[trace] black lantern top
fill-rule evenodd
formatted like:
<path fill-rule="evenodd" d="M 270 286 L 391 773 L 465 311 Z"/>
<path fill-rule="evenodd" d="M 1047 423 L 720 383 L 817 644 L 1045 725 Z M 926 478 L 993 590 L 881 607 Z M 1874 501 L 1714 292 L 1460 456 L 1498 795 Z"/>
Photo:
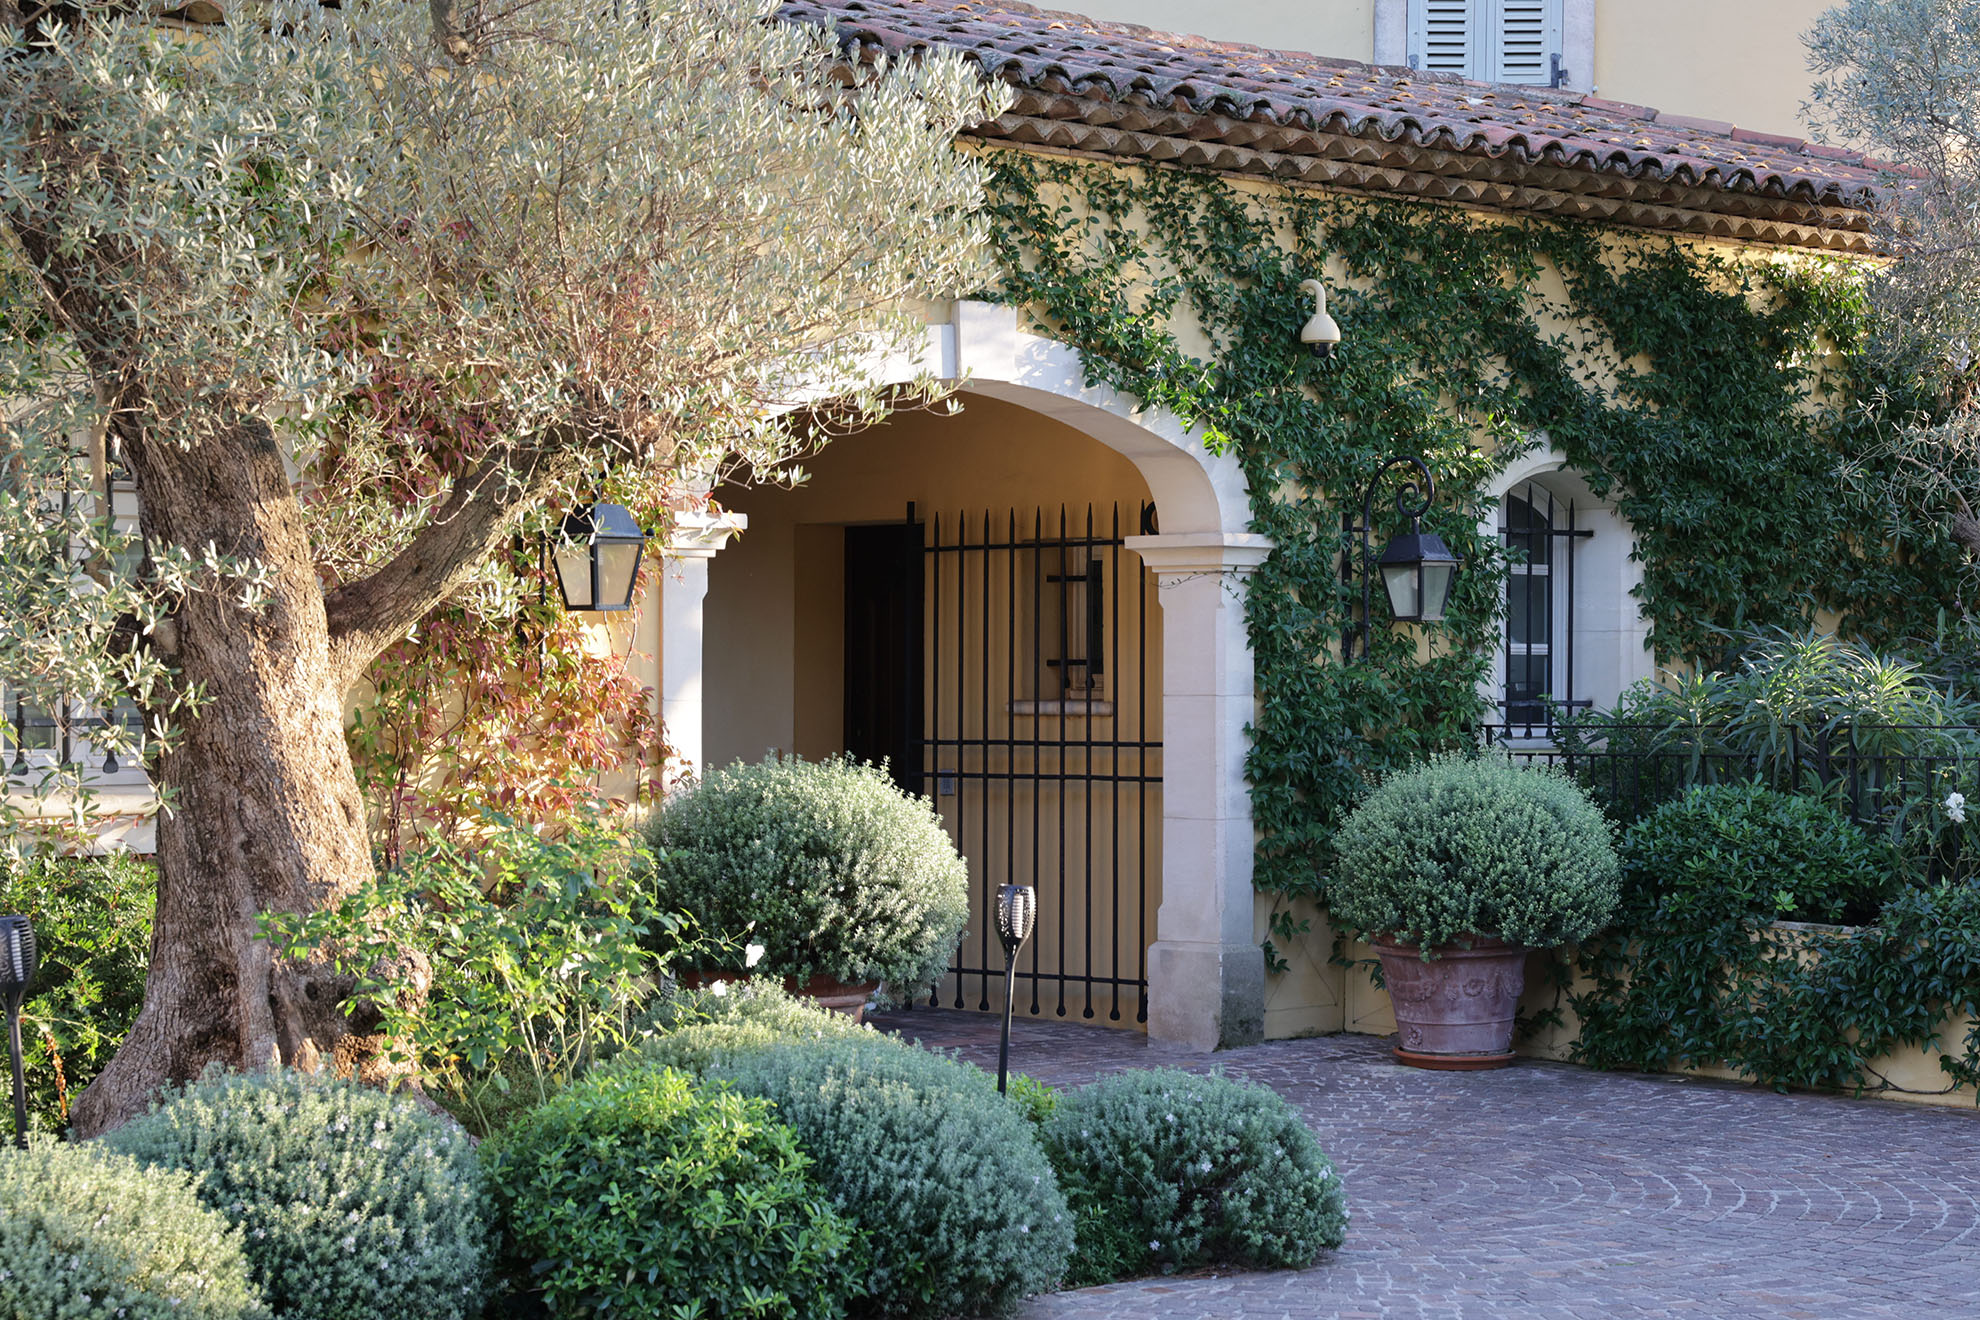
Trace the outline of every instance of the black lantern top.
<path fill-rule="evenodd" d="M 646 537 L 644 531 L 624 506 L 601 502 L 574 511 L 562 521 L 555 557 L 558 584 L 566 610 L 610 613 L 630 609 Z"/>
<path fill-rule="evenodd" d="M 18 1001 L 30 987 L 38 967 L 36 940 L 32 926 L 27 917 L 20 915 L 0 915 L 0 995 Z"/>

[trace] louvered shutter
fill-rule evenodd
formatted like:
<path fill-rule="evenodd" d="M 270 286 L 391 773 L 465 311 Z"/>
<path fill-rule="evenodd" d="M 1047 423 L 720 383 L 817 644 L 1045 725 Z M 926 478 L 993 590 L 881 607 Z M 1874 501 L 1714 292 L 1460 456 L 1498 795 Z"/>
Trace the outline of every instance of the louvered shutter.
<path fill-rule="evenodd" d="M 1479 26 L 1473 21 L 1478 0 L 1412 0 L 1410 7 L 1409 53 L 1411 67 L 1478 77 L 1473 71 L 1474 37 Z"/>
<path fill-rule="evenodd" d="M 1561 0 L 1494 0 L 1496 22 L 1491 27 L 1496 46 L 1496 66 L 1486 75 L 1492 82 L 1550 85 L 1555 59 L 1561 52 Z"/>
<path fill-rule="evenodd" d="M 1411 67 L 1453 73 L 1485 81 L 1548 85 L 1552 79 L 1555 59 L 1562 51 L 1562 0 L 1410 0 L 1408 50 Z"/>

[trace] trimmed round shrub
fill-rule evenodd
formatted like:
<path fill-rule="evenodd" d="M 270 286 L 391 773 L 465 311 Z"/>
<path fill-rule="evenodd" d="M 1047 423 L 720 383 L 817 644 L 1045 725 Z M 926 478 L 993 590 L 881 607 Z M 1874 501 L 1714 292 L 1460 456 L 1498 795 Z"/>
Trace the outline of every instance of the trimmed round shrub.
<path fill-rule="evenodd" d="M 1691 929 L 1751 916 L 1825 922 L 1870 922 L 1896 884 L 1897 862 L 1889 847 L 1877 841 L 1830 802 L 1816 797 L 1778 792 L 1756 784 L 1699 786 L 1652 812 L 1625 834 L 1620 851 L 1628 907 L 1649 920 L 1675 928 Z"/>
<path fill-rule="evenodd" d="M 130 1158 L 95 1145 L 63 1146 L 37 1140 L 27 1151 L 0 1151 L 0 1316 L 54 1320 L 266 1320 L 260 1294 L 250 1281 L 239 1230 L 199 1203 L 185 1175 L 159 1175 Z"/>
<path fill-rule="evenodd" d="M 1007 1313 L 1022 1297 L 1056 1286 L 1073 1245 L 1073 1222 L 1032 1126 L 980 1069 L 875 1034 L 753 1049 L 710 1069 L 708 1076 L 771 1100 L 816 1162 L 817 1176 L 838 1209 L 873 1230 L 871 1261 L 858 1285 L 860 1312 L 892 1317 L 939 1317 Z"/>
<path fill-rule="evenodd" d="M 844 1315 L 846 1293 L 860 1278 L 863 1247 L 849 1220 L 838 1214 L 808 1172 L 810 1162 L 767 1101 L 716 1088 L 698 1089 L 685 1072 L 620 1063 L 595 1072 L 519 1121 L 486 1151 L 488 1168 L 517 1250 L 535 1261 L 537 1284 L 554 1316 L 674 1315 L 828 1318 Z"/>
<path fill-rule="evenodd" d="M 1061 1095 L 1056 1111 L 1043 1124 L 1042 1139 L 1076 1219 L 1078 1241 L 1070 1283 L 1081 1287 L 1136 1275 L 1219 1264 L 1269 1268 L 1304 1268 L 1344 1240 L 1348 1214 L 1342 1181 L 1295 1110 L 1270 1088 L 1170 1069 L 1120 1072 Z"/>
<path fill-rule="evenodd" d="M 412 1098 L 283 1068 L 248 1074 L 209 1073 L 203 1080 L 168 1092 L 150 1111 L 99 1140 L 149 1165 L 189 1172 L 200 1201 L 240 1226 L 252 1274 L 270 1305 L 287 1320 L 435 1320 L 479 1314 L 489 1262 L 489 1208 L 478 1158 L 469 1137 L 455 1125 L 422 1109 Z"/>
<path fill-rule="evenodd" d="M 883 770 L 841 757 L 819 762 L 774 758 L 715 772 L 690 791 L 674 797 L 648 821 L 647 836 L 655 854 L 651 874 L 655 908 L 692 915 L 702 931 L 738 950 L 751 942 L 765 949 L 755 973 L 806 981 L 819 974 L 850 985 L 880 980 L 901 994 L 940 978 L 960 937 L 967 916 L 966 867 L 927 800 L 902 793 Z"/>
<path fill-rule="evenodd" d="M 668 1003 L 663 1019 L 654 1023 L 660 1034 L 649 1035 L 623 1057 L 641 1064 L 667 1066 L 699 1075 L 712 1065 L 750 1051 L 784 1043 L 853 1037 L 875 1037 L 878 1033 L 847 1016 L 793 996 L 772 983 L 750 982 L 737 985 L 721 996 L 708 991 L 683 992 Z"/>
<path fill-rule="evenodd" d="M 1334 839 L 1338 864 L 1326 896 L 1333 915 L 1354 928 L 1427 949 L 1470 936 L 1488 936 L 1541 949 L 1584 938 L 1607 922 L 1618 897 L 1618 867 L 1611 824 L 1574 782 L 1543 768 L 1519 766 L 1499 755 L 1475 758 L 1443 757 L 1389 778 L 1349 814 Z"/>

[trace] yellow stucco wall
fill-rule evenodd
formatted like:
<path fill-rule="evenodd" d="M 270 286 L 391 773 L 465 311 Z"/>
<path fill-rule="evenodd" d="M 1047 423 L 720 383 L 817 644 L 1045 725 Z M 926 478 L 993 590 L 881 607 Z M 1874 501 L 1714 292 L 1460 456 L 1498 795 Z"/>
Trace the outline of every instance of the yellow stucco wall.
<path fill-rule="evenodd" d="M 1804 135 L 1799 109 L 1811 83 L 1800 38 L 1833 0 L 1594 0 L 1593 90 L 1602 97 L 1769 132 Z M 1378 11 L 1403 11 L 1404 0 L 1320 0 L 1299 5 L 1286 0 L 1243 0 L 1209 10 L 1175 0 L 1081 0 L 1057 6 L 1091 17 L 1253 45 L 1373 61 Z M 1586 76 L 1577 71 L 1577 85 L 1586 88 Z"/>

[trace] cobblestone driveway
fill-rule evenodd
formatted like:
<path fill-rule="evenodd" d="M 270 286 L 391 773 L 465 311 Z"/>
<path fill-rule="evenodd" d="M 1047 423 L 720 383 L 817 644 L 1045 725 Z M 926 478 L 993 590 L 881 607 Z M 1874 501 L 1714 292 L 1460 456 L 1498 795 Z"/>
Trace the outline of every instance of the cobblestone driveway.
<path fill-rule="evenodd" d="M 1344 1175 L 1353 1216 L 1346 1245 L 1308 1271 L 1146 1281 L 1032 1299 L 1021 1320 L 1432 1318 L 1438 1320 L 1806 1317 L 1980 1320 L 1980 1113 L 1770 1091 L 1662 1077 L 1608 1074 L 1526 1060 L 1498 1073 L 1433 1073 L 1394 1065 L 1381 1039 L 1353 1036 L 1270 1043 L 1213 1056 L 1172 1053 L 1130 1032 L 1022 1017 L 1015 1025 L 1012 1067 L 1059 1086 L 1125 1067 L 1176 1064 L 1266 1083 L 1297 1104 Z M 996 1067 L 996 1022 L 988 1015 L 918 1010 L 876 1017 L 878 1024 Z"/>

